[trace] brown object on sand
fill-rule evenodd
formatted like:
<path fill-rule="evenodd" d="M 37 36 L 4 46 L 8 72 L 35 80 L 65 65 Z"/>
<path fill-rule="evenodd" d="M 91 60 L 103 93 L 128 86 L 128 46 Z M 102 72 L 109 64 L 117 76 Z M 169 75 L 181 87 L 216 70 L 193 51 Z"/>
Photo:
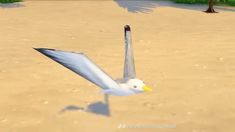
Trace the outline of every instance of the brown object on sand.
<path fill-rule="evenodd" d="M 219 13 L 215 11 L 213 7 L 215 2 L 217 1 L 214 0 L 208 0 L 208 9 L 204 12 L 209 13 Z"/>

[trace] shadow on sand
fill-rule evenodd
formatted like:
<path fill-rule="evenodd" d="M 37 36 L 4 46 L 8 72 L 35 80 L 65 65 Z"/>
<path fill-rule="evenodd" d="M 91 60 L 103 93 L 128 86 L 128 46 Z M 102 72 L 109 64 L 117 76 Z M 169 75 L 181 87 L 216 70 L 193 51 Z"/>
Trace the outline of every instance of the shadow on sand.
<path fill-rule="evenodd" d="M 152 12 L 154 8 L 161 7 L 171 7 L 184 9 L 200 11 L 205 11 L 208 7 L 208 5 L 204 4 L 183 4 L 175 3 L 171 1 L 163 0 L 114 0 L 119 6 L 128 10 L 128 12 L 137 13 L 148 13 Z M 219 11 L 235 11 L 235 8 L 231 7 L 232 8 L 223 8 L 219 6 L 215 6 L 215 9 Z"/>
<path fill-rule="evenodd" d="M 1 4 L 0 2 L 0 8 L 13 8 L 26 7 L 20 3 L 13 3 Z"/>
<path fill-rule="evenodd" d="M 119 6 L 128 10 L 128 12 L 137 13 L 147 13 L 152 11 L 152 9 L 156 7 L 157 5 L 158 7 L 158 2 L 151 0 L 114 0 Z"/>
<path fill-rule="evenodd" d="M 63 113 L 67 111 L 78 111 L 78 110 L 86 112 L 95 114 L 109 117 L 111 114 L 110 115 L 109 96 L 106 94 L 104 94 L 104 99 L 103 103 L 102 101 L 99 101 L 92 103 L 85 108 L 83 107 L 72 105 L 67 106 L 60 111 L 60 113 Z"/>

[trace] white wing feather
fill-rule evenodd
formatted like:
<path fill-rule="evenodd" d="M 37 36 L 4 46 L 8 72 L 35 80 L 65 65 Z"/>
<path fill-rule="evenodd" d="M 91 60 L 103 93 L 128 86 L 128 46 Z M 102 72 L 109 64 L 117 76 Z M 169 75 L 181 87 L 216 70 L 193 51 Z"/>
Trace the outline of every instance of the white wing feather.
<path fill-rule="evenodd" d="M 35 50 L 36 50 L 62 65 L 76 73 L 95 84 L 103 89 L 108 89 L 119 88 L 120 86 L 109 76 L 96 65 L 85 55 L 83 53 L 79 53 L 69 52 L 51 49 L 39 48 L 35 48 Z"/>
<path fill-rule="evenodd" d="M 127 25 L 123 28 L 125 28 L 125 57 L 124 70 L 124 74 L 123 76 L 124 80 L 128 80 L 131 79 L 136 78 L 136 74 L 135 69 L 134 59 L 132 47 L 131 34 L 131 30 L 129 25 Z"/>

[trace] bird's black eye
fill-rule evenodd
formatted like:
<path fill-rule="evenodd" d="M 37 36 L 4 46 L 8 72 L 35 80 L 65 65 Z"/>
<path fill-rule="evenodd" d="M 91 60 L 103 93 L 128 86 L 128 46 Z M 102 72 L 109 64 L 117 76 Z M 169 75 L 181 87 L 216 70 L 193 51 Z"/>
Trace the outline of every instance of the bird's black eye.
<path fill-rule="evenodd" d="M 137 88 L 137 86 L 135 85 L 132 87 Z"/>

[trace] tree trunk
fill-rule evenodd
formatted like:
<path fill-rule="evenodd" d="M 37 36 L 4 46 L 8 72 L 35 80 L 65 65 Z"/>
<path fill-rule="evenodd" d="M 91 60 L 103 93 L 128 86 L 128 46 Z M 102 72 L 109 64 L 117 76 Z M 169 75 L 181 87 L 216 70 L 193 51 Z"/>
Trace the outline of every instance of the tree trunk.
<path fill-rule="evenodd" d="M 209 13 L 217 13 L 214 9 L 213 7 L 215 2 L 215 0 L 208 0 L 208 9 L 204 12 Z"/>

